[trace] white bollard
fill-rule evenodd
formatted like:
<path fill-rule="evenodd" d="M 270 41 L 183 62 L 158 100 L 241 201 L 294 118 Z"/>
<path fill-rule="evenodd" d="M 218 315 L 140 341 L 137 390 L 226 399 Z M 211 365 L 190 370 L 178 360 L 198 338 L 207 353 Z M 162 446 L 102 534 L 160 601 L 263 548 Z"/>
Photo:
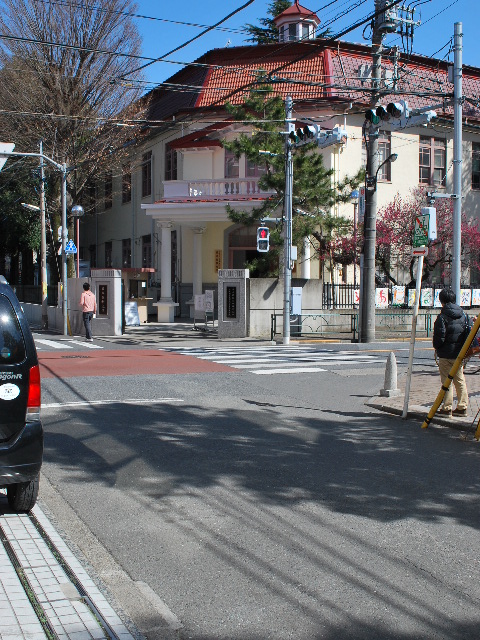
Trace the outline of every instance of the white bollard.
<path fill-rule="evenodd" d="M 393 352 L 390 352 L 387 358 L 384 383 L 384 388 L 380 390 L 380 396 L 387 397 L 392 397 L 400 395 L 401 391 L 397 387 L 397 365 L 395 356 Z"/>

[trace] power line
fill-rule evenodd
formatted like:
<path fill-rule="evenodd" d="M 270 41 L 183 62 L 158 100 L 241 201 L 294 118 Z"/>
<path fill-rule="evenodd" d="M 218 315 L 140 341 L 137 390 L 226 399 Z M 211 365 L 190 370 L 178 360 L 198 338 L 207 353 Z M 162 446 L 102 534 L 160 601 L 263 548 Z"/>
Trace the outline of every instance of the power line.
<path fill-rule="evenodd" d="M 183 48 L 192 42 L 196 40 L 215 28 L 227 20 L 234 15 L 238 13 L 248 6 L 254 2 L 254 0 L 248 0 L 245 4 L 237 8 L 219 21 L 213 25 L 208 27 L 203 31 L 201 33 L 180 45 L 171 50 L 167 53 L 157 59 L 158 62 L 163 58 Z M 154 63 L 153 62 L 149 62 L 119 77 L 123 80 L 126 75 L 130 75 L 147 67 Z"/>

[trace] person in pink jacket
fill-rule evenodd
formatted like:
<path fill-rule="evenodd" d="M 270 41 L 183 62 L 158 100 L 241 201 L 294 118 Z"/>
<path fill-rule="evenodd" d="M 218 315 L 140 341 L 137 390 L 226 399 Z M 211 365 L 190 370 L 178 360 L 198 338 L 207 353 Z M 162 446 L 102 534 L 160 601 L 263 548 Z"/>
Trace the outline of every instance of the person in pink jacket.
<path fill-rule="evenodd" d="M 91 321 L 93 317 L 97 310 L 96 299 L 94 293 L 90 289 L 90 283 L 84 283 L 83 286 L 84 291 L 81 296 L 80 305 L 83 311 L 83 320 L 86 332 L 86 341 L 93 341 L 91 326 Z"/>

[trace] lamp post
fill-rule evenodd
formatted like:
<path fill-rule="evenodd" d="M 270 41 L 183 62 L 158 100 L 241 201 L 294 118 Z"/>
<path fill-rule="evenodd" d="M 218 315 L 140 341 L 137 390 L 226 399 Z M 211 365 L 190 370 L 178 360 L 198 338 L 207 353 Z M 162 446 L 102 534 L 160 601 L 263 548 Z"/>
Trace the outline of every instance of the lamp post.
<path fill-rule="evenodd" d="M 360 286 L 360 306 L 361 312 L 359 342 L 372 342 L 375 338 L 375 261 L 376 239 L 376 195 L 378 174 L 381 168 L 388 162 L 393 162 L 397 159 L 398 154 L 392 153 L 377 167 L 374 176 L 367 176 L 365 182 L 365 187 L 368 207 L 365 214 L 364 233 L 363 266 L 363 271 Z"/>
<path fill-rule="evenodd" d="M 77 278 L 81 277 L 80 276 L 79 271 L 79 255 L 80 251 L 79 232 L 79 223 L 80 217 L 84 216 L 84 208 L 80 205 L 74 205 L 71 210 L 72 216 L 76 218 L 76 225 L 77 257 Z"/>
<path fill-rule="evenodd" d="M 62 174 L 61 197 L 62 245 L 62 277 L 63 289 L 62 300 L 63 322 L 63 335 L 68 335 L 67 284 L 67 257 L 65 251 L 67 235 L 67 190 L 66 186 L 67 180 L 67 168 L 65 163 L 60 164 L 42 153 L 31 153 L 13 152 L 14 145 L 7 143 L 0 143 L 0 170 L 3 165 L 2 161 L 11 156 L 16 157 L 33 157 L 43 159 L 53 165 Z"/>

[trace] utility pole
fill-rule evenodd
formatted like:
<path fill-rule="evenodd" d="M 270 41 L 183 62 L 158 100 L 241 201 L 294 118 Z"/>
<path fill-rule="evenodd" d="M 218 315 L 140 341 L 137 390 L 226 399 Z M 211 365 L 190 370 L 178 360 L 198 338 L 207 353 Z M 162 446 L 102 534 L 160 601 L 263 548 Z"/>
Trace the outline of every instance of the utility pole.
<path fill-rule="evenodd" d="M 453 192 L 456 196 L 453 203 L 453 239 L 452 262 L 452 288 L 456 295 L 458 305 L 460 301 L 461 261 L 461 222 L 462 200 L 462 103 L 463 99 L 462 92 L 462 23 L 457 21 L 454 25 L 454 118 L 453 185 Z"/>
<path fill-rule="evenodd" d="M 360 323 L 359 342 L 372 342 L 375 338 L 375 260 L 376 236 L 377 191 L 366 190 L 366 197 L 364 223 L 363 270 L 363 276 L 360 283 L 360 306 L 362 315 Z M 385 0 L 375 0 L 375 15 L 372 38 L 372 88 L 371 105 L 373 109 L 378 103 L 381 78 L 382 46 L 384 31 L 379 29 L 379 12 L 385 4 Z M 367 157 L 367 165 L 366 178 L 375 178 L 378 166 L 378 146 L 379 128 L 371 128 L 368 134 Z"/>
<path fill-rule="evenodd" d="M 293 111 L 293 99 L 290 97 L 286 97 L 286 131 L 287 131 L 285 143 L 285 177 L 286 181 L 285 186 L 284 221 L 285 225 L 284 230 L 284 293 L 283 316 L 283 345 L 290 345 L 290 306 L 291 284 L 291 255 L 292 233 L 292 215 L 293 173 L 292 144 L 289 134 L 294 131 L 294 124 L 292 119 Z"/>
<path fill-rule="evenodd" d="M 41 271 L 41 287 L 42 291 L 41 298 L 41 324 L 43 330 L 48 329 L 48 290 L 47 275 L 46 252 L 46 217 L 45 194 L 45 177 L 44 170 L 43 147 L 43 143 L 41 140 L 39 145 L 40 159 L 40 203 L 41 225 L 41 257 L 40 261 Z"/>

